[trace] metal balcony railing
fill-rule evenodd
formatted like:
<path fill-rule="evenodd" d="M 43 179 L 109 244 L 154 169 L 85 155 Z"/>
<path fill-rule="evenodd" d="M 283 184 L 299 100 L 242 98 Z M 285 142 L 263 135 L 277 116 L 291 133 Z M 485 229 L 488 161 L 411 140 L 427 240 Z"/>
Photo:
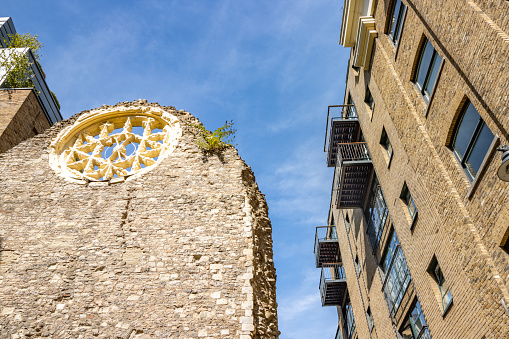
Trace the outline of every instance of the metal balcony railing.
<path fill-rule="evenodd" d="M 345 274 L 344 269 L 341 263 L 327 263 L 329 264 L 324 264 L 324 267 L 322 267 L 321 275 L 321 279 L 320 286 L 322 286 L 326 283 L 331 281 L 340 280 L 344 280 L 345 278 Z"/>
<path fill-rule="evenodd" d="M 373 171 L 373 166 L 366 142 L 355 142 L 353 143 L 338 143 L 336 166 L 334 181 L 334 189 L 337 190 L 335 196 L 337 208 L 346 208 L 363 207 L 368 190 L 369 184 Z"/>
<path fill-rule="evenodd" d="M 316 267 L 319 268 L 325 264 L 338 262 L 339 256 L 339 245 L 335 226 L 316 226 L 315 243 L 314 250 L 316 262 Z"/>
<path fill-rule="evenodd" d="M 326 127 L 326 131 L 324 145 L 324 152 L 327 152 L 327 162 L 329 167 L 335 166 L 337 147 L 337 143 L 356 142 L 359 136 L 360 128 L 357 113 L 354 105 L 350 104 L 348 105 L 334 105 L 328 106 L 328 111 Z"/>
<path fill-rule="evenodd" d="M 346 289 L 346 281 L 344 269 L 341 263 L 332 263 L 328 264 L 324 264 L 322 267 L 319 289 L 321 294 L 322 306 L 336 306 L 340 305 L 344 297 Z"/>
<path fill-rule="evenodd" d="M 347 161 L 370 161 L 371 159 L 368 148 L 366 142 L 353 142 L 349 143 L 339 143 L 338 148 L 336 166 L 340 165 Z"/>

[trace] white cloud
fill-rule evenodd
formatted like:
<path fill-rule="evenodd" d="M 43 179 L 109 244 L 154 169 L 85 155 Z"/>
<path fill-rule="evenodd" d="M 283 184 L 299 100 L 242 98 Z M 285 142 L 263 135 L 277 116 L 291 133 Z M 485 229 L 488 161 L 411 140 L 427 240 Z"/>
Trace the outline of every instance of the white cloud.
<path fill-rule="evenodd" d="M 295 276 L 300 278 L 300 280 L 296 280 L 293 285 L 278 295 L 278 312 L 279 328 L 282 333 L 280 339 L 287 339 L 333 338 L 337 328 L 338 320 L 337 312 L 335 307 L 330 307 L 324 308 L 321 306 L 320 293 L 317 287 L 319 282 L 320 270 L 308 268 L 304 268 L 296 272 Z"/>
<path fill-rule="evenodd" d="M 320 138 L 307 137 L 301 140 L 289 154 L 268 173 L 262 174 L 261 179 L 270 189 L 268 196 L 271 215 L 288 218 L 294 224 L 305 224 L 323 222 L 327 219 L 327 213 L 330 200 L 330 187 L 332 179 L 332 170 L 326 167 L 325 156 L 320 146 Z"/>
<path fill-rule="evenodd" d="M 287 301 L 287 303 L 284 302 L 280 303 L 279 309 L 280 319 L 282 321 L 289 321 L 295 319 L 295 317 L 305 312 L 306 312 L 320 304 L 320 297 L 319 293 L 314 293 L 294 298 L 288 298 L 292 299 Z"/>

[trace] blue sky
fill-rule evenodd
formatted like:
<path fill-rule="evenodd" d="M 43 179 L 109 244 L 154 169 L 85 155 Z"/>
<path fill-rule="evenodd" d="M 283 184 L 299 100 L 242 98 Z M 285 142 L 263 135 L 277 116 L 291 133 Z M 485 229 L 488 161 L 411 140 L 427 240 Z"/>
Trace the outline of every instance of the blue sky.
<path fill-rule="evenodd" d="M 319 270 L 314 267 L 313 248 L 315 225 L 325 225 L 328 211 L 332 173 L 327 167 L 323 147 L 327 106 L 343 102 L 346 65 L 349 51 L 338 45 L 342 6 L 340 1 L 332 0 L 226 1 L 200 0 L 92 1 L 41 1 L 6 1 L 2 3 L 0 16 L 12 16 L 17 32 L 38 34 L 43 45 L 41 63 L 47 76 L 48 85 L 57 95 L 65 118 L 86 109 L 142 98 L 188 111 L 199 118 L 208 129 L 215 129 L 231 118 L 235 123 L 239 154 L 252 167 L 261 190 L 266 196 L 272 221 L 277 282 L 278 313 L 281 338 L 333 338 L 337 327 L 336 308 L 322 308 L 319 299 Z"/>

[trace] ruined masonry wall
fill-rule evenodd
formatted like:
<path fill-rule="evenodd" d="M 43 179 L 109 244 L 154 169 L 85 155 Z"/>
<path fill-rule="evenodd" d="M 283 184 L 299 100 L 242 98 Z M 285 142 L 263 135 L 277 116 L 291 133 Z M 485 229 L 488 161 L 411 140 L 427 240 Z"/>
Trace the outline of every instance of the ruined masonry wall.
<path fill-rule="evenodd" d="M 278 338 L 275 289 L 275 271 L 272 260 L 271 226 L 264 197 L 258 190 L 253 174 L 233 148 L 226 149 L 221 156 L 204 156 L 195 144 L 195 131 L 188 123 L 200 123 L 187 112 L 164 106 L 178 118 L 183 129 L 183 135 L 176 150 L 153 170 L 133 180 L 115 184 L 97 183 L 78 185 L 61 178 L 48 165 L 49 144 L 62 128 L 73 123 L 77 116 L 62 122 L 0 155 L 0 332 L 0 338 L 22 338 L 30 336 L 46 336 L 58 338 L 213 338 Z M 120 105 L 157 105 L 139 101 Z"/>

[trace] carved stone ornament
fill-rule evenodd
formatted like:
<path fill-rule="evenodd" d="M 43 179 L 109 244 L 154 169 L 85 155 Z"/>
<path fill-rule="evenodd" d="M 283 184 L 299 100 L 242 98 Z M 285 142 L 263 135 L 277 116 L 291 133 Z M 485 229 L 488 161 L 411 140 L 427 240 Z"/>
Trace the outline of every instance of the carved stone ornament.
<path fill-rule="evenodd" d="M 93 110 L 80 116 L 74 124 L 62 130 L 50 145 L 50 166 L 60 175 L 74 182 L 83 184 L 92 181 L 122 181 L 128 176 L 134 175 L 138 176 L 152 169 L 173 151 L 182 135 L 182 131 L 178 119 L 173 115 L 159 107 L 141 106 L 120 107 Z"/>

